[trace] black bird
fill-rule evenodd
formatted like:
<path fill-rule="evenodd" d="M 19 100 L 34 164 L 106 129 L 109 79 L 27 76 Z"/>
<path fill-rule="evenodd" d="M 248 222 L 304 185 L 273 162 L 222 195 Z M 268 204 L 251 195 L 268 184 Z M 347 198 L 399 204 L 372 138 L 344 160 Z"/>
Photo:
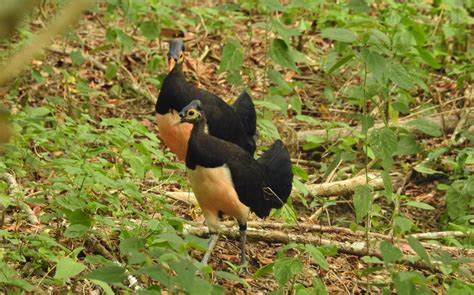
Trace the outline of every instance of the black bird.
<path fill-rule="evenodd" d="M 170 70 L 169 74 L 164 79 L 155 108 L 157 113 L 157 123 L 161 138 L 171 151 L 177 155 L 179 159 L 185 160 L 188 140 L 191 132 L 191 124 L 185 124 L 175 125 L 178 120 L 178 113 L 193 100 L 199 99 L 207 115 L 207 126 L 210 134 L 219 138 L 236 144 L 248 152 L 253 155 L 256 149 L 256 114 L 254 105 L 250 96 L 244 90 L 232 106 L 229 105 L 217 96 L 205 90 L 196 87 L 188 83 L 183 73 L 184 49 L 184 45 L 182 40 L 177 39 L 170 42 L 170 49 L 168 55 Z"/>
<path fill-rule="evenodd" d="M 201 208 L 211 235 L 208 249 L 205 254 L 202 262 L 206 264 L 218 239 L 218 219 L 221 214 L 230 215 L 237 219 L 240 228 L 241 264 L 245 263 L 245 250 L 247 221 L 250 211 L 254 212 L 261 218 L 268 216 L 272 208 L 281 208 L 288 198 L 292 188 L 292 182 L 293 176 L 290 155 L 279 139 L 257 160 L 250 154 L 237 145 L 218 138 L 207 132 L 207 114 L 204 109 L 204 104 L 195 99 L 179 113 L 181 123 L 191 123 L 192 127 L 186 158 L 187 173 L 192 187 Z"/>

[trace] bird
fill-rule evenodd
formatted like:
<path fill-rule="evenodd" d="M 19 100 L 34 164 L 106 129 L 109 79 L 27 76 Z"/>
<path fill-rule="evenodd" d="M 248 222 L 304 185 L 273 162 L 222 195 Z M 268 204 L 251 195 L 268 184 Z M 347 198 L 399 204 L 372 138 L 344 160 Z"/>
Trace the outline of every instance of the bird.
<path fill-rule="evenodd" d="M 210 134 L 224 140 L 234 143 L 241 147 L 249 153 L 253 155 L 256 149 L 256 113 L 254 104 L 249 94 L 244 90 L 239 96 L 232 106 L 228 104 L 220 98 L 212 93 L 196 87 L 192 84 L 188 83 L 183 72 L 184 52 L 184 42 L 180 39 L 173 39 L 170 44 L 170 48 L 168 54 L 169 68 L 169 72 L 163 81 L 159 96 L 155 106 L 157 117 L 157 125 L 161 138 L 171 151 L 177 155 L 180 160 L 184 161 L 186 157 L 187 145 L 191 131 L 191 124 L 185 124 L 175 125 L 175 122 L 179 120 L 178 113 L 193 100 L 197 99 L 202 102 L 202 107 L 207 113 L 207 125 Z"/>
<path fill-rule="evenodd" d="M 179 114 L 181 124 L 190 123 L 192 127 L 185 163 L 189 180 L 202 211 L 210 234 L 209 245 L 202 260 L 202 264 L 207 264 L 218 238 L 218 227 L 219 217 L 225 214 L 233 217 L 238 221 L 240 232 L 240 247 L 241 251 L 240 264 L 246 264 L 245 250 L 247 222 L 251 210 L 259 217 L 264 218 L 268 216 L 272 208 L 280 208 L 286 203 L 291 192 L 293 176 L 291 160 L 288 151 L 280 140 L 276 140 L 270 148 L 263 153 L 261 157 L 255 160 L 252 155 L 233 143 L 217 138 L 208 132 L 207 123 L 207 114 L 202 103 L 198 100 L 192 100 Z"/>

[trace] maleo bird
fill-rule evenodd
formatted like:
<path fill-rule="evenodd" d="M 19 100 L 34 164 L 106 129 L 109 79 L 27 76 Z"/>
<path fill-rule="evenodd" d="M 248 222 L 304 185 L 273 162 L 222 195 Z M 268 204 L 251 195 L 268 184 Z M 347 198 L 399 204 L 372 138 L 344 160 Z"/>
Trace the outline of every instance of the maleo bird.
<path fill-rule="evenodd" d="M 191 124 L 185 124 L 175 125 L 178 120 L 178 113 L 193 100 L 197 99 L 201 101 L 203 110 L 206 112 L 208 128 L 210 134 L 221 139 L 234 143 L 253 155 L 256 149 L 256 114 L 254 105 L 250 96 L 244 90 L 232 106 L 229 105 L 217 96 L 205 90 L 200 89 L 188 83 L 183 73 L 184 47 L 183 41 L 179 39 L 175 39 L 170 43 L 170 47 L 168 55 L 170 71 L 163 82 L 155 108 L 157 113 L 157 124 L 161 138 L 171 151 L 177 155 L 179 159 L 184 161 L 186 157 L 187 144 L 191 131 Z"/>
<path fill-rule="evenodd" d="M 202 263 L 207 264 L 211 253 L 218 239 L 218 220 L 220 215 L 224 214 L 232 216 L 237 219 L 240 230 L 241 264 L 246 263 L 245 252 L 247 219 L 251 210 L 261 218 L 268 216 L 272 208 L 281 208 L 288 198 L 292 188 L 293 173 L 289 153 L 279 139 L 256 161 L 253 156 L 237 145 L 218 138 L 208 132 L 207 113 L 204 108 L 204 104 L 198 100 L 194 100 L 179 113 L 181 123 L 192 123 L 192 128 L 185 162 L 190 183 L 202 210 L 211 236 L 208 249 L 203 258 Z"/>

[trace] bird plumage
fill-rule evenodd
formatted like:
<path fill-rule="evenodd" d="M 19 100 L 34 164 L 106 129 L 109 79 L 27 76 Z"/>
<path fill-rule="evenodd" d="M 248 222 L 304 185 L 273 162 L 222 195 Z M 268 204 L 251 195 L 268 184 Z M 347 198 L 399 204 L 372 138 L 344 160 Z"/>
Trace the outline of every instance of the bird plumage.
<path fill-rule="evenodd" d="M 211 135 L 206 132 L 206 113 L 200 101 L 193 101 L 180 112 L 181 122 L 187 122 L 193 125 L 188 145 L 188 151 L 186 157 L 186 165 L 193 190 L 203 211 L 206 221 L 211 233 L 217 233 L 217 223 L 219 212 L 230 215 L 236 218 L 243 232 L 245 231 L 249 210 L 253 211 L 261 218 L 268 216 L 272 208 L 281 208 L 287 200 L 291 190 L 293 175 L 291 165 L 290 155 L 279 139 L 256 161 L 251 155 L 240 147 Z"/>
<path fill-rule="evenodd" d="M 198 99 L 202 102 L 202 106 L 208 116 L 207 120 L 208 124 L 209 133 L 224 140 L 236 144 L 246 150 L 248 153 L 253 154 L 256 148 L 255 139 L 256 128 L 255 111 L 254 106 L 249 95 L 245 95 L 239 100 L 236 108 L 233 108 L 217 96 L 205 90 L 196 87 L 188 83 L 183 72 L 183 65 L 181 55 L 177 56 L 181 50 L 175 48 L 183 45 L 177 41 L 173 41 L 169 54 L 170 60 L 178 59 L 173 68 L 165 78 L 155 107 L 157 114 L 158 127 L 161 133 L 167 133 L 162 129 L 172 129 L 170 125 L 166 123 L 166 116 L 172 115 L 177 119 L 176 113 L 180 111 L 193 100 Z M 161 137 L 166 144 L 172 151 L 177 153 L 173 146 L 186 147 L 190 133 L 186 130 L 182 135 L 177 138 L 169 136 Z M 180 159 L 184 160 L 186 151 L 179 151 L 177 154 Z M 243 121 L 247 118 L 251 121 Z M 254 130 L 253 135 L 251 131 Z"/>

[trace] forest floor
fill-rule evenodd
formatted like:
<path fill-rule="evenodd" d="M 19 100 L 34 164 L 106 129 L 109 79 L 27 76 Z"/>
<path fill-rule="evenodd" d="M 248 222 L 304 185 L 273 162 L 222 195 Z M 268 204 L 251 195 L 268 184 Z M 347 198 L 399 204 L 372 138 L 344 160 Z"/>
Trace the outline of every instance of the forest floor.
<path fill-rule="evenodd" d="M 144 69 L 150 53 L 134 50 L 125 54 L 118 49 L 111 49 L 97 53 L 93 51 L 104 43 L 106 27 L 100 14 L 87 13 L 74 30 L 79 40 L 67 42 L 65 47 L 62 39 L 57 39 L 51 50 L 46 50 L 43 57 L 33 61 L 33 69 L 48 63 L 54 70 L 43 85 L 35 85 L 33 78 L 17 86 L 19 105 L 41 106 L 48 96 L 65 97 L 71 106 L 82 104 L 81 97 L 75 93 L 68 93 L 67 84 L 58 73 L 62 69 L 74 66 L 69 54 L 61 54 L 62 50 L 81 50 L 87 57 L 77 76 L 87 81 L 90 88 L 105 94 L 93 97 L 90 101 L 89 114 L 94 118 L 122 118 L 138 120 L 152 132 L 159 134 L 154 122 L 154 104 L 136 91 L 113 92 L 115 81 L 107 80 L 104 65 L 111 61 L 116 61 L 124 75 L 122 79 L 137 86 L 150 97 L 157 97 L 159 91 L 146 81 L 166 72 L 164 63 L 158 73 L 149 73 Z M 437 184 L 448 182 L 448 177 L 440 174 L 426 176 L 413 170 L 414 164 L 423 162 L 423 154 L 397 157 L 393 171 L 400 173 L 404 182 L 400 192 L 412 201 L 422 202 L 432 206 L 435 210 L 423 210 L 408 206 L 399 207 L 400 214 L 412 220 L 416 232 L 435 232 L 445 230 L 440 220 L 445 212 L 444 193 L 437 189 Z M 230 102 L 243 90 L 243 86 L 231 86 L 225 79 L 225 74 L 218 72 L 223 43 L 222 36 L 209 33 L 201 25 L 186 28 L 186 34 L 179 36 L 184 38 L 186 46 L 185 72 L 189 81 L 216 94 Z M 348 86 L 342 77 L 329 76 L 319 68 L 319 56 L 311 56 L 310 64 L 301 69 L 301 74 L 289 71 L 283 76 L 286 81 L 301 81 L 305 86 L 297 90 L 304 106 L 303 113 L 322 122 L 356 124 L 352 115 L 357 111 L 353 104 L 334 104 L 323 98 L 324 85 L 330 83 L 334 89 L 341 89 Z M 334 256 L 327 257 L 330 270 L 324 271 L 308 257 L 303 258 L 305 271 L 296 277 L 296 281 L 310 287 L 314 277 L 320 277 L 330 294 L 361 294 L 367 292 L 367 281 L 360 275 L 368 265 L 360 259 L 362 255 L 341 252 Z M 247 23 L 235 22 L 232 29 L 245 50 L 242 76 L 245 86 L 256 100 L 261 100 L 267 92 L 265 71 L 267 58 L 264 31 L 256 27 L 249 37 Z M 332 180 L 318 171 L 321 165 L 331 165 L 327 158 L 328 150 L 304 151 L 297 131 L 321 128 L 306 124 L 294 119 L 290 109 L 289 116 L 276 116 L 274 122 L 282 139 L 290 149 L 295 163 L 306 171 L 309 177 L 307 184 L 316 184 Z M 286 244 L 281 242 L 269 242 L 271 236 L 267 242 L 250 238 L 248 244 L 249 270 L 238 275 L 250 285 L 250 290 L 242 284 L 215 279 L 234 294 L 267 293 L 277 288 L 278 284 L 270 273 L 257 278 L 252 275 L 260 268 L 274 261 L 278 250 Z M 311 194 L 305 197 L 295 194 L 293 201 L 298 223 L 349 228 L 355 217 L 350 195 L 338 196 L 335 205 L 329 206 L 314 221 L 309 218 L 320 206 Z M 451 113 L 473 105 L 471 100 L 458 98 L 471 95 L 468 88 L 458 89 L 454 80 L 434 74 L 429 80 L 430 95 L 417 97 L 417 101 L 437 105 L 437 111 L 445 122 Z M 239 260 L 238 240 L 221 235 L 210 262 L 214 270 L 232 271 L 230 263 L 237 264 Z M 329 231 L 316 233 L 301 229 L 283 228 L 280 232 L 303 236 L 311 236 L 356 246 L 365 240 L 364 236 Z M 176 215 L 201 225 L 204 221 L 199 209 L 190 203 L 168 199 Z M 448 146 L 452 135 L 452 129 L 438 138 L 430 138 L 420 135 L 416 138 L 422 146 L 432 149 Z M 165 58 L 167 48 L 165 40 L 149 41 L 141 37 L 134 37 L 136 42 L 158 52 Z M 387 270 L 382 269 L 371 274 L 372 292 L 379 292 L 377 284 L 386 282 L 391 275 Z M 310 42 L 324 52 L 332 43 L 315 34 L 306 36 L 300 42 Z M 437 281 L 440 272 L 427 269 L 417 269 L 416 265 L 396 265 L 398 271 L 418 270 Z M 338 173 L 331 178 L 348 178 L 360 172 L 356 166 L 338 167 Z M 381 220 L 391 210 L 383 197 L 375 201 L 380 207 Z M 189 188 L 171 184 L 161 187 L 162 193 L 169 191 L 179 191 L 188 192 Z M 391 238 L 390 228 L 382 227 L 375 224 L 371 231 Z M 143 180 L 140 187 L 144 190 L 153 189 L 153 181 Z M 398 243 L 399 248 L 406 254 L 414 254 L 406 243 Z M 276 224 L 285 223 L 281 218 L 270 217 L 268 220 Z M 191 255 L 200 260 L 203 253 L 194 249 Z M 32 230 L 25 224 L 17 226 L 14 230 Z M 42 23 L 32 24 L 32 31 L 39 29 Z M 269 141 L 260 141 L 258 146 L 269 145 Z M 298 255 L 298 250 L 290 251 L 286 255 Z M 304 197 L 312 206 L 305 206 L 302 201 Z M 185 170 L 171 172 L 184 176 Z M 168 38 L 181 33 L 170 31 Z M 436 293 L 441 293 L 443 289 L 438 289 L 432 289 Z M 255 216 L 250 221 L 261 222 Z M 465 280 L 474 283 L 474 277 Z"/>

